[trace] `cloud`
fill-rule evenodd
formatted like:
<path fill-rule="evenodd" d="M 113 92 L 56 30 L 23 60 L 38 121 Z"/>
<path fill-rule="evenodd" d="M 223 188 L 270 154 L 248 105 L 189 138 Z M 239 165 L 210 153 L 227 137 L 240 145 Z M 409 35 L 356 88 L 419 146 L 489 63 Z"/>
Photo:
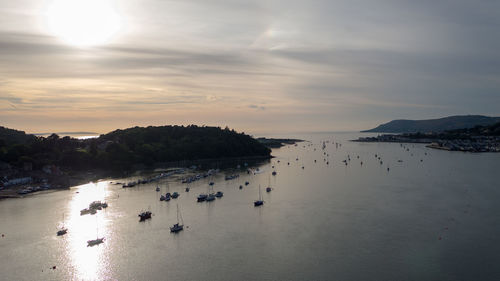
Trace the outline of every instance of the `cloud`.
<path fill-rule="evenodd" d="M 247 106 L 252 109 L 263 110 L 267 109 L 263 106 L 253 105 L 252 105 Z"/>
<path fill-rule="evenodd" d="M 29 0 L 20 2 L 0 0 L 0 19 L 0 93 L 2 120 L 20 124 L 36 123 L 36 118 L 51 115 L 73 122 L 87 114 L 98 120 L 109 120 L 110 127 L 123 121 L 124 114 L 147 116 L 142 122 L 165 120 L 225 122 L 231 120 L 246 128 L 264 126 L 259 118 L 284 120 L 272 125 L 284 129 L 286 120 L 292 120 L 304 127 L 314 124 L 344 127 L 356 122 L 386 121 L 394 117 L 423 118 L 438 115 L 472 113 L 499 115 L 500 90 L 500 38 L 498 34 L 500 1 L 422 1 L 400 0 L 310 1 L 288 0 L 226 1 L 220 0 L 168 1 L 144 0 L 139 7 L 134 1 L 120 1 L 119 6 L 128 28 L 109 45 L 96 47 L 78 48 L 63 44 L 40 26 L 34 27 L 26 23 L 35 22 L 43 16 L 37 1 Z M 69 115 L 73 112 L 82 112 L 76 117 Z"/>

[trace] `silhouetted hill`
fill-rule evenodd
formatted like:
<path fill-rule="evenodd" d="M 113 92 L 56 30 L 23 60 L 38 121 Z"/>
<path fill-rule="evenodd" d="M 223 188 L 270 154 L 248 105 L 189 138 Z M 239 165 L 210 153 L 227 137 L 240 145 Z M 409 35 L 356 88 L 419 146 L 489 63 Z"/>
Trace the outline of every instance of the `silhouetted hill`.
<path fill-rule="evenodd" d="M 239 133 L 226 127 L 224 130 L 219 127 L 201 127 L 194 125 L 182 126 L 136 127 L 123 130 L 117 130 L 101 136 L 95 140 L 98 147 L 105 147 L 105 151 L 111 159 L 111 164 L 141 163 L 146 165 L 161 162 L 218 158 L 249 157 L 261 156 L 266 157 L 270 156 L 271 150 L 266 147 L 250 136 L 243 133 Z"/>
<path fill-rule="evenodd" d="M 19 168 L 25 163 L 32 163 L 34 169 L 39 169 L 48 164 L 54 164 L 69 170 L 81 170 L 99 168 L 110 170 L 122 170 L 130 169 L 136 166 L 151 166 L 157 163 L 188 160 L 258 157 L 270 157 L 271 150 L 250 136 L 243 133 L 238 133 L 228 128 L 222 129 L 218 127 L 200 127 L 192 125 L 186 126 L 135 127 L 123 130 L 117 130 L 93 139 L 82 140 L 69 137 L 60 138 L 56 133 L 46 137 L 38 137 L 31 135 L 27 135 L 23 132 L 4 128 L 0 128 L 0 136 L 6 136 L 6 140 L 0 141 L 0 162 L 4 162 Z"/>
<path fill-rule="evenodd" d="M 35 136 L 30 134 L 26 134 L 25 132 L 7 128 L 0 126 L 0 147 L 3 145 L 20 144 L 24 144 L 28 142 L 34 140 Z"/>
<path fill-rule="evenodd" d="M 380 125 L 374 129 L 362 131 L 363 132 L 397 133 L 433 132 L 439 132 L 460 129 L 472 128 L 476 126 L 488 126 L 500 122 L 500 117 L 492 117 L 477 115 L 465 115 L 463 116 L 452 116 L 438 119 L 418 120 L 394 120 L 384 124 Z"/>

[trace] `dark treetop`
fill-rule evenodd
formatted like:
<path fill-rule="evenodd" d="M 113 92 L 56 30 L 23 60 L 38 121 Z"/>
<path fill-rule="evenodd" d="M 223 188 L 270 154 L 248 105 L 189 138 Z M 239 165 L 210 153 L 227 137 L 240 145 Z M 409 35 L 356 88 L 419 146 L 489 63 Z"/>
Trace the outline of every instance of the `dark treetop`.
<path fill-rule="evenodd" d="M 2 128 L 5 132 L 0 135 L 0 162 L 8 163 L 13 167 L 20 167 L 27 162 L 32 163 L 34 169 L 38 169 L 48 164 L 55 164 L 65 169 L 76 170 L 99 168 L 114 170 L 130 169 L 137 165 L 151 166 L 157 163 L 165 162 L 217 158 L 250 157 L 270 157 L 270 149 L 266 147 L 250 136 L 227 128 L 191 126 L 179 126 L 137 127 L 121 130 L 116 130 L 93 139 L 81 140 L 68 137 L 61 138 L 57 135 L 53 134 L 45 138 L 28 135 L 18 131 Z"/>

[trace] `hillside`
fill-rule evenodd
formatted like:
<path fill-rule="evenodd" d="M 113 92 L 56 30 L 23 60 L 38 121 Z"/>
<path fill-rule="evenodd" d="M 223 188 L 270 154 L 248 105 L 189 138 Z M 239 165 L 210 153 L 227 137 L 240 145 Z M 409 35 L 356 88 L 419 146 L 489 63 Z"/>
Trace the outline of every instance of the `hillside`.
<path fill-rule="evenodd" d="M 99 168 L 107 170 L 124 170 L 131 169 L 136 166 L 151 166 L 158 163 L 187 160 L 212 159 L 242 157 L 270 157 L 270 150 L 248 135 L 236 132 L 227 128 L 223 129 L 216 127 L 200 127 L 193 125 L 187 126 L 136 127 L 123 130 L 118 130 L 102 135 L 98 138 L 82 140 L 66 137 L 61 138 L 55 133 L 46 138 L 27 135 L 23 132 L 8 129 L 9 135 L 14 135 L 0 147 L 0 161 L 21 169 L 26 162 L 32 163 L 34 169 L 41 169 L 44 165 L 53 164 L 67 170 L 82 170 Z"/>
<path fill-rule="evenodd" d="M 266 157 L 270 156 L 270 149 L 269 149 L 250 136 L 243 133 L 238 133 L 228 128 L 222 129 L 218 127 L 202 127 L 192 125 L 184 127 L 185 126 L 136 127 L 123 130 L 117 130 L 101 136 L 95 140 L 98 147 L 105 147 L 105 151 L 112 160 L 110 164 L 139 163 L 149 165 L 154 163 L 174 161 L 218 158 L 251 157 L 259 156 Z"/>
<path fill-rule="evenodd" d="M 488 126 L 500 122 L 500 117 L 492 117 L 477 115 L 466 115 L 462 116 L 452 116 L 438 119 L 418 120 L 394 120 L 379 126 L 373 129 L 362 131 L 363 132 L 397 133 L 433 132 L 439 132 L 460 129 L 472 128 L 476 126 Z"/>
<path fill-rule="evenodd" d="M 0 147 L 4 145 L 20 144 L 24 144 L 28 142 L 35 140 L 35 136 L 30 134 L 26 134 L 25 132 L 7 128 L 0 126 Z"/>

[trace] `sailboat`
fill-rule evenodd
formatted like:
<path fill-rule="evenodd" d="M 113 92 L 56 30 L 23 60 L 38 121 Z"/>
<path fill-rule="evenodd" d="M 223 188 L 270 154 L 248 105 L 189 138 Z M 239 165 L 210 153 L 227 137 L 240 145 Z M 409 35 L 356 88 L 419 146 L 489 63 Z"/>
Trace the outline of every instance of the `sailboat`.
<path fill-rule="evenodd" d="M 140 222 L 142 222 L 148 219 L 151 219 L 152 213 L 153 212 L 147 211 L 143 211 L 138 215 L 140 218 Z"/>
<path fill-rule="evenodd" d="M 96 239 L 92 240 L 88 240 L 87 243 L 87 247 L 91 246 L 90 247 L 103 243 L 105 238 L 104 237 L 100 238 L 98 236 L 98 230 L 97 219 L 97 215 L 96 218 Z"/>
<path fill-rule="evenodd" d="M 68 229 L 64 227 L 64 213 L 63 216 L 63 225 L 61 229 L 57 231 L 57 236 L 61 236 L 66 234 L 68 230 Z"/>
<path fill-rule="evenodd" d="M 211 202 L 209 201 L 213 201 L 217 198 L 216 197 L 213 191 L 213 185 L 209 185 L 209 189 L 208 191 L 209 193 L 205 200 L 206 201 Z"/>
<path fill-rule="evenodd" d="M 264 204 L 264 201 L 262 200 L 261 191 L 261 187 L 259 184 L 259 199 L 254 201 L 254 206 L 257 207 L 255 206 L 260 206 Z"/>
<path fill-rule="evenodd" d="M 266 192 L 271 192 L 272 190 L 270 180 L 270 175 L 268 178 L 268 187 L 266 188 Z"/>
<path fill-rule="evenodd" d="M 179 208 L 177 204 L 177 223 L 170 227 L 170 231 L 174 233 L 176 233 L 183 230 L 183 220 L 181 215 L 180 214 Z M 180 216 L 180 221 L 179 219 Z"/>

